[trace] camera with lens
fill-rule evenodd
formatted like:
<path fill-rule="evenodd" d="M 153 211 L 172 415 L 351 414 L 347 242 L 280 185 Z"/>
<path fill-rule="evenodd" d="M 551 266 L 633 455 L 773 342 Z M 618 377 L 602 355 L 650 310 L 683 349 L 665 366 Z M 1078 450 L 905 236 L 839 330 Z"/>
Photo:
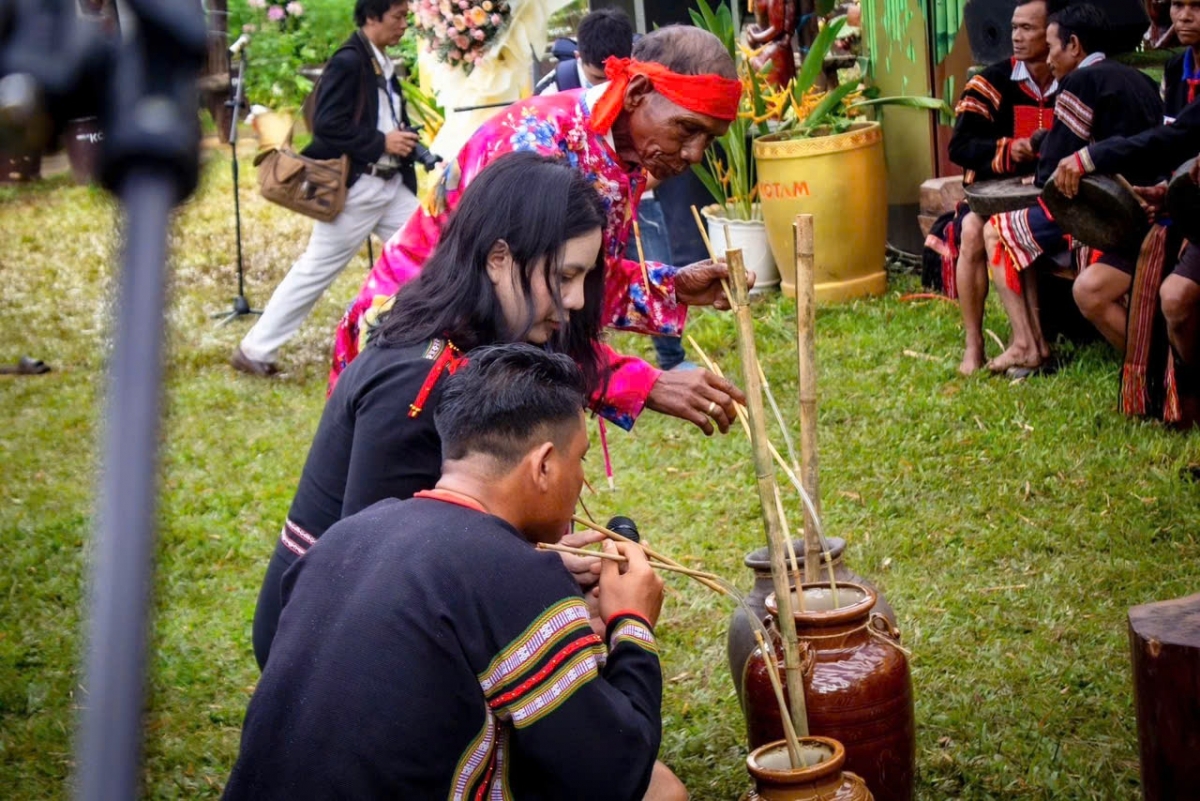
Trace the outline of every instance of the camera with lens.
<path fill-rule="evenodd" d="M 436 169 L 438 163 L 444 160 L 441 156 L 434 153 L 427 148 L 423 143 L 418 140 L 415 144 L 410 156 L 415 161 L 423 166 L 427 171 L 431 172 Z M 401 126 L 402 131 L 414 133 L 419 135 L 424 127 L 420 125 Z"/>

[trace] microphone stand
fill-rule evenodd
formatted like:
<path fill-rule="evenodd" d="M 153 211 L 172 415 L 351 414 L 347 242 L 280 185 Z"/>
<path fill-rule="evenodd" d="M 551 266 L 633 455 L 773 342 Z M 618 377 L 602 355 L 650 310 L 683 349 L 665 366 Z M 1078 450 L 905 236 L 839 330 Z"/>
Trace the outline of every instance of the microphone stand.
<path fill-rule="evenodd" d="M 231 150 L 231 163 L 235 212 L 237 267 L 237 294 L 232 300 L 232 309 L 228 312 L 220 312 L 212 315 L 213 318 L 221 318 L 216 327 L 222 327 L 242 316 L 251 315 L 261 315 L 262 311 L 251 307 L 244 293 L 244 269 L 239 190 L 239 168 L 237 152 L 239 112 L 244 99 L 244 89 L 247 71 L 247 56 L 244 45 L 240 53 L 229 50 L 231 81 L 232 77 L 233 56 L 238 55 L 240 67 L 237 78 L 231 85 L 232 99 L 225 104 L 232 107 L 229 141 Z"/>

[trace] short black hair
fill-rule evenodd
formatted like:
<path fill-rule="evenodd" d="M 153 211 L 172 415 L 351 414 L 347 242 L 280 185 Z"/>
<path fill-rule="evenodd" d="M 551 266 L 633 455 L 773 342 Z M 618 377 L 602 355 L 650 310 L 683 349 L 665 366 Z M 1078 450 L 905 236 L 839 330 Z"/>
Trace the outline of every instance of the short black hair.
<path fill-rule="evenodd" d="M 719 38 L 708 32 L 690 25 L 670 25 L 657 29 L 641 37 L 634 46 L 633 57 L 639 61 L 659 63 L 680 74 L 689 75 L 714 74 L 730 79 L 737 79 L 737 70 L 733 58 Z"/>
<path fill-rule="evenodd" d="M 467 364 L 448 377 L 435 416 L 435 425 L 441 441 L 443 461 L 459 460 L 473 453 L 489 455 L 503 466 L 511 466 L 524 457 L 535 444 L 549 440 L 564 446 L 563 435 L 579 421 L 586 397 L 584 374 L 570 357 L 525 343 L 512 343 L 478 348 L 467 353 Z"/>
<path fill-rule="evenodd" d="M 577 30 L 577 41 L 579 56 L 582 62 L 590 66 L 602 67 L 608 57 L 627 58 L 631 56 L 633 45 L 633 26 L 625 13 L 618 9 L 610 8 L 591 12 L 582 19 Z"/>
<path fill-rule="evenodd" d="M 1016 0 L 1016 8 L 1036 2 L 1041 2 L 1045 4 L 1047 16 L 1054 14 L 1067 7 L 1068 0 Z"/>
<path fill-rule="evenodd" d="M 355 0 L 354 13 L 354 20 L 357 27 L 362 28 L 369 19 L 380 20 L 392 7 L 403 4 L 407 4 L 410 0 Z"/>
<path fill-rule="evenodd" d="M 1063 45 L 1067 45 L 1072 36 L 1077 38 L 1084 53 L 1089 54 L 1104 51 L 1111 37 L 1111 26 L 1108 18 L 1104 11 L 1090 4 L 1070 5 L 1054 13 L 1048 18 L 1047 27 L 1052 24 L 1057 25 L 1058 31 L 1058 38 Z"/>

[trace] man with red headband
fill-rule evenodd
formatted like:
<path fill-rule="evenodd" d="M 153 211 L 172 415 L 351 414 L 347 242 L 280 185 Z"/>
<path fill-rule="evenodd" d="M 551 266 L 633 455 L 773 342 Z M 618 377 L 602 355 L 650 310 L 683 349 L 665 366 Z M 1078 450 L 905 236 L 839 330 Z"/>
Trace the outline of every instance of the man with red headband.
<path fill-rule="evenodd" d="M 608 209 L 604 237 L 606 275 L 605 320 L 610 327 L 653 335 L 681 336 L 688 305 L 729 306 L 719 286 L 728 273 L 723 264 L 706 261 L 680 268 L 652 262 L 642 265 L 623 257 L 648 174 L 662 180 L 677 175 L 701 161 L 705 150 L 736 116 L 741 90 L 732 59 L 717 37 L 691 26 L 667 26 L 641 38 L 630 59 L 609 59 L 605 70 L 610 82 L 588 89 L 531 98 L 510 106 L 482 126 L 451 161 L 422 206 L 386 245 L 364 286 L 338 327 L 330 386 L 365 343 L 373 319 L 402 284 L 414 277 L 435 247 L 448 216 L 465 188 L 492 159 L 511 151 L 528 150 L 564 158 L 592 181 Z M 600 407 L 602 415 L 628 430 L 644 407 L 691 421 L 710 435 L 716 420 L 724 432 L 744 396 L 735 386 L 705 370 L 661 372 L 641 360 L 608 352 L 611 375 Z M 521 203 L 521 187 L 513 187 L 512 202 Z"/>

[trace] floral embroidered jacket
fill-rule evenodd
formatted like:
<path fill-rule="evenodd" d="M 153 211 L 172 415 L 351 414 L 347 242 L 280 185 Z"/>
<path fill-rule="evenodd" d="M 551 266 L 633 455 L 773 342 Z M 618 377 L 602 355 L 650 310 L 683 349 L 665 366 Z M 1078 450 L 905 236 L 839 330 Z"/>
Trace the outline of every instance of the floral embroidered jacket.
<path fill-rule="evenodd" d="M 591 104 L 599 95 L 598 88 L 531 98 L 514 104 L 481 126 L 443 173 L 420 208 L 384 248 L 361 291 L 338 325 L 330 382 L 331 390 L 342 370 L 361 350 L 370 327 L 401 285 L 415 277 L 435 247 L 449 214 L 470 182 L 492 160 L 508 152 L 531 151 L 564 158 L 596 186 L 608 215 L 603 238 L 606 272 L 604 320 L 609 327 L 655 335 L 681 336 L 687 308 L 674 300 L 674 266 L 647 262 L 648 288 L 639 263 L 623 258 L 646 177 L 640 167 L 631 171 L 625 168 L 607 137 L 590 129 Z M 661 372 L 640 359 L 622 355 L 601 344 L 610 374 L 604 397 L 592 399 L 595 410 L 625 429 L 631 428 Z M 513 202 L 520 202 L 521 187 L 513 187 Z"/>

